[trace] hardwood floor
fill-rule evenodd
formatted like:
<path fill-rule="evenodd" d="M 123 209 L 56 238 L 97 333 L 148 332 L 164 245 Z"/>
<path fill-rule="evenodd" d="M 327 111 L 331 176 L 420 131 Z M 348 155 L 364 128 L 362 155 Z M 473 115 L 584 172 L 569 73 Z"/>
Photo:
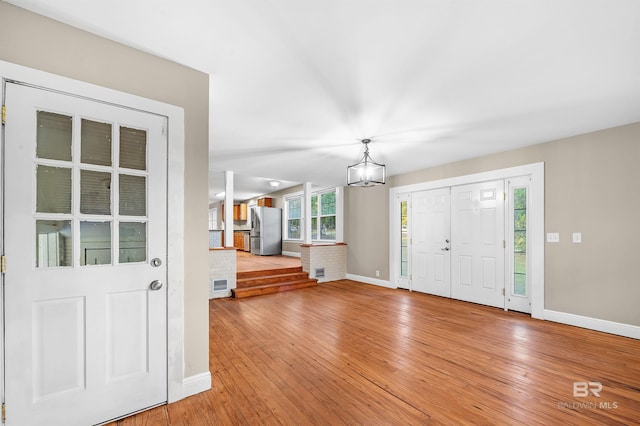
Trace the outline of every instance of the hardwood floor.
<path fill-rule="evenodd" d="M 380 424 L 525 424 L 529 425 L 574 424 L 636 424 L 640 418 L 640 341 L 559 324 L 531 319 L 526 315 L 443 298 L 342 280 L 326 283 L 311 288 L 246 299 L 215 299 L 210 301 L 210 367 L 214 389 L 116 422 L 120 425 L 234 425 L 277 424 L 295 425 Z M 601 382 L 600 396 L 574 397 L 574 382 Z M 578 396 L 584 389 L 578 384 Z"/>
<path fill-rule="evenodd" d="M 301 266 L 301 259 L 296 257 L 286 256 L 259 256 L 246 252 L 238 251 L 236 256 L 237 262 L 236 269 L 237 267 L 237 272 L 241 272 L 273 269 L 293 267 Z"/>

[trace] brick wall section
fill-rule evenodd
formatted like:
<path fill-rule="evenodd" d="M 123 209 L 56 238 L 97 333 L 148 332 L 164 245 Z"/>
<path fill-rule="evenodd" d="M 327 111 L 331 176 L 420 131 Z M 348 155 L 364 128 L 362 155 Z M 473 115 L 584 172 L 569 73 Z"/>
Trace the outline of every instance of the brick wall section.
<path fill-rule="evenodd" d="M 209 298 L 231 297 L 231 289 L 236 287 L 236 249 L 231 249 L 220 248 L 218 249 L 209 249 Z M 227 279 L 228 289 L 227 291 L 220 291 L 212 292 L 212 286 L 213 280 L 219 280 L 222 279 Z"/>
<path fill-rule="evenodd" d="M 301 262 L 303 271 L 308 272 L 310 278 L 317 278 L 319 283 L 343 279 L 346 279 L 346 260 L 347 248 L 345 243 L 338 243 L 336 244 L 311 245 L 305 244 L 301 245 Z M 316 277 L 316 269 L 324 267 L 324 278 L 320 278 Z"/>

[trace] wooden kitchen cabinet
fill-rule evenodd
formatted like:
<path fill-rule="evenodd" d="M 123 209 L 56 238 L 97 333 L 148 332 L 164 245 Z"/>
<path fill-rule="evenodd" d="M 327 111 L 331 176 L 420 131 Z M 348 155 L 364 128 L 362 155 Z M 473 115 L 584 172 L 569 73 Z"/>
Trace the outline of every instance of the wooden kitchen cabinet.
<path fill-rule="evenodd" d="M 248 205 L 245 203 L 241 203 L 239 204 L 234 204 L 233 209 L 233 220 L 236 221 L 246 221 L 248 218 Z M 224 204 L 222 204 L 222 216 L 224 220 Z"/>
<path fill-rule="evenodd" d="M 257 204 L 258 202 L 258 206 L 273 207 L 273 198 L 264 197 L 259 199 L 258 198 Z"/>
<path fill-rule="evenodd" d="M 234 248 L 241 250 L 244 250 L 244 232 L 234 232 L 234 245 L 233 243 Z"/>

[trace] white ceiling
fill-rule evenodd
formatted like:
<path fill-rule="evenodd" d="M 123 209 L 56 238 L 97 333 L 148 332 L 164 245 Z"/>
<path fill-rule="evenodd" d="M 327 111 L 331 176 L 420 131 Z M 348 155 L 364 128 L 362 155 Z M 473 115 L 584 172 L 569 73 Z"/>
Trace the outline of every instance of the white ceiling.
<path fill-rule="evenodd" d="M 223 190 L 222 170 L 232 170 L 237 178 L 235 190 L 253 196 L 263 190 L 251 188 L 271 177 L 292 183 L 307 181 L 320 185 L 344 185 L 347 166 L 362 157 L 361 138 L 371 138 L 370 150 L 374 161 L 387 164 L 389 176 L 397 174 L 600 129 L 640 121 L 640 1 L 634 0 L 127 0 L 9 0 L 13 4 L 211 74 L 210 175 L 210 197 Z"/>

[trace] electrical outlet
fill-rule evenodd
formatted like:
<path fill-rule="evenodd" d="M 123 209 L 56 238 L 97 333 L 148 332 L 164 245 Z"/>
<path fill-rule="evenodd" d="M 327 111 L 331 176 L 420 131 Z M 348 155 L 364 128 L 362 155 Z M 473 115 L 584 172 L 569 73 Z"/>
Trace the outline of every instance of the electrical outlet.
<path fill-rule="evenodd" d="M 574 232 L 572 235 L 572 239 L 573 243 L 581 243 L 582 241 L 582 236 L 580 232 Z"/>
<path fill-rule="evenodd" d="M 375 272 L 376 277 L 379 277 L 380 276 L 380 272 L 381 271 L 377 270 Z"/>

